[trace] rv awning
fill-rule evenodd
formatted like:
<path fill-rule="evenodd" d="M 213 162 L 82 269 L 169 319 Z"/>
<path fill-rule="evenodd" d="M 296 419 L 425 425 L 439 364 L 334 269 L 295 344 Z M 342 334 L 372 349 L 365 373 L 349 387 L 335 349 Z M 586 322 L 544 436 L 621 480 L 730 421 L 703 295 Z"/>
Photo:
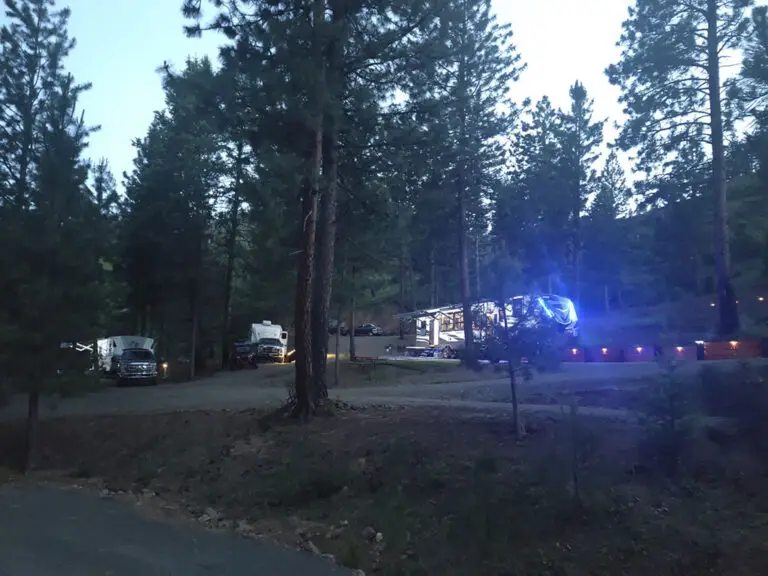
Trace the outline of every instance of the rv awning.
<path fill-rule="evenodd" d="M 404 313 L 396 314 L 396 317 L 402 320 L 413 320 L 426 317 L 435 318 L 441 315 L 453 312 L 461 312 L 463 307 L 454 305 L 455 306 L 447 306 L 439 308 L 425 309 Z"/>

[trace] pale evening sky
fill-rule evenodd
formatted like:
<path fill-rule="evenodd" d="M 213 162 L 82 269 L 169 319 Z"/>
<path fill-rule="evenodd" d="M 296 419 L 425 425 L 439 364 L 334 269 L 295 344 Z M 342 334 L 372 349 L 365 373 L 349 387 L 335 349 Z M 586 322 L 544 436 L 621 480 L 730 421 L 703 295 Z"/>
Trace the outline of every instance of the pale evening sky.
<path fill-rule="evenodd" d="M 70 0 L 71 11 L 70 32 L 78 41 L 67 66 L 78 81 L 93 82 L 93 89 L 81 99 L 88 123 L 102 125 L 101 131 L 92 136 L 88 154 L 94 159 L 105 157 L 110 161 L 118 181 L 122 181 L 122 171 L 130 170 L 134 152 L 131 143 L 133 138 L 144 137 L 154 111 L 163 108 L 163 94 L 156 68 L 165 61 L 180 67 L 188 55 L 216 57 L 217 47 L 223 40 L 222 36 L 210 33 L 198 39 L 185 38 L 182 28 L 184 21 L 180 13 L 181 0 Z M 577 79 L 583 83 L 595 101 L 596 117 L 609 117 L 610 123 L 621 118 L 621 108 L 617 101 L 618 91 L 609 84 L 603 72 L 606 66 L 618 58 L 617 40 L 631 0 L 495 0 L 498 19 L 512 24 L 517 46 L 528 68 L 512 91 L 516 101 L 528 97 L 535 100 L 547 94 L 556 106 L 568 106 L 568 87 Z M 605 137 L 613 138 L 615 131 L 609 126 Z"/>

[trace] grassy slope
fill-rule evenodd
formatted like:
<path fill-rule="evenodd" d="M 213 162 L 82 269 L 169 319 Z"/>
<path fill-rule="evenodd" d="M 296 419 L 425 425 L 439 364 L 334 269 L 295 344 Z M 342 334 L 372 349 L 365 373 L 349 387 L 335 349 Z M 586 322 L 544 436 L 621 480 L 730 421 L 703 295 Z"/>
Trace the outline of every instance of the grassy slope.
<path fill-rule="evenodd" d="M 648 345 L 657 343 L 684 344 L 700 339 L 705 339 L 712 331 L 717 321 L 717 309 L 712 307 L 713 296 L 697 298 L 689 297 L 667 305 L 619 310 L 606 314 L 583 314 L 581 318 L 581 339 L 585 346 L 621 346 Z M 742 293 L 739 302 L 743 331 L 746 336 L 765 336 L 765 328 L 761 328 L 768 316 L 768 291 L 766 289 L 763 302 L 758 299 L 763 292 L 751 291 Z"/>

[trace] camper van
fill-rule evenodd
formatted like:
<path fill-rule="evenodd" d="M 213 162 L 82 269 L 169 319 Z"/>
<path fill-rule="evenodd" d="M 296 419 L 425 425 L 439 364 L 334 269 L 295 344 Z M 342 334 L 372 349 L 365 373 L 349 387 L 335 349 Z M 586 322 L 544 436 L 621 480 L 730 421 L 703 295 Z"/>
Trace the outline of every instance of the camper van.
<path fill-rule="evenodd" d="M 272 323 L 271 321 L 264 320 L 260 323 L 255 323 L 251 325 L 249 339 L 249 343 L 255 346 L 257 359 L 269 361 L 284 362 L 287 356 L 287 349 L 288 333 L 282 329 L 281 325 Z"/>

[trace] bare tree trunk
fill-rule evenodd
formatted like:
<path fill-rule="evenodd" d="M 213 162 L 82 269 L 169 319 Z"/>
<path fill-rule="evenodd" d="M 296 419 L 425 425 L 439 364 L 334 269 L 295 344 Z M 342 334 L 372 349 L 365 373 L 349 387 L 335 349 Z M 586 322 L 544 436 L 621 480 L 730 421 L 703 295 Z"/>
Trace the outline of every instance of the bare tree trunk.
<path fill-rule="evenodd" d="M 191 339 L 191 345 L 189 377 L 190 381 L 194 379 L 196 375 L 197 345 L 197 337 L 198 333 L 197 329 L 198 319 L 198 298 L 197 291 L 195 288 L 192 298 L 192 316 Z"/>
<path fill-rule="evenodd" d="M 581 254 L 580 249 L 578 246 L 576 249 L 577 251 L 575 255 L 575 277 L 574 296 L 575 294 L 574 302 L 578 308 L 580 304 L 581 288 Z"/>
<path fill-rule="evenodd" d="M 476 285 L 476 299 L 480 301 L 481 295 L 481 280 L 480 259 L 479 236 L 475 237 L 475 263 Z"/>
<path fill-rule="evenodd" d="M 158 328 L 159 344 L 158 349 L 160 352 L 159 356 L 166 361 L 169 361 L 170 349 L 167 342 L 165 316 L 162 312 L 159 312 L 158 324 Z"/>
<path fill-rule="evenodd" d="M 40 393 L 34 389 L 29 392 L 28 399 L 28 410 L 25 431 L 25 441 L 22 465 L 22 470 L 26 472 L 34 470 L 38 463 L 39 410 Z"/>
<path fill-rule="evenodd" d="M 715 254 L 718 294 L 718 307 L 719 317 L 718 334 L 723 337 L 732 336 L 739 332 L 740 324 L 735 292 L 731 277 L 728 220 L 727 216 L 726 163 L 723 129 L 719 52 L 720 37 L 718 31 L 718 0 L 707 0 L 707 12 L 708 86 L 710 110 L 710 120 L 712 143 L 712 167 L 715 225 Z"/>
<path fill-rule="evenodd" d="M 344 257 L 341 281 L 339 289 L 340 295 L 338 302 L 338 308 L 336 317 L 337 323 L 335 334 L 335 351 L 334 374 L 334 386 L 338 388 L 340 381 L 340 344 L 342 320 L 343 308 L 346 290 L 347 266 L 348 259 L 347 254 L 348 248 L 345 244 L 344 249 Z"/>
<path fill-rule="evenodd" d="M 334 385 L 337 389 L 339 386 L 340 372 L 339 367 L 340 369 L 340 331 L 341 333 L 340 321 L 339 321 L 335 332 L 334 355 Z M 342 309 L 341 305 L 339 305 L 338 318 L 341 318 Z"/>
<path fill-rule="evenodd" d="M 436 272 L 436 265 L 435 261 L 434 246 L 430 250 L 430 307 L 432 308 L 436 307 L 437 303 L 437 295 Z"/>
<path fill-rule="evenodd" d="M 469 268 L 467 250 L 465 194 L 462 188 L 463 186 L 462 178 L 460 176 L 459 203 L 459 243 L 461 263 L 461 287 L 465 345 L 464 356 L 464 361 L 467 366 L 474 367 L 477 365 L 474 348 L 474 338 L 472 322 L 472 307 L 470 286 L 469 279 Z"/>
<path fill-rule="evenodd" d="M 356 311 L 356 281 L 355 283 L 356 275 L 356 267 L 354 264 L 352 267 L 350 295 L 350 312 L 349 335 L 349 342 L 350 360 L 356 360 L 355 334 L 356 318 L 355 319 Z"/>
<path fill-rule="evenodd" d="M 523 434 L 523 429 L 520 417 L 516 383 L 516 372 L 509 332 L 508 320 L 506 310 L 506 300 L 502 292 L 501 305 L 501 311 L 504 327 L 506 348 L 507 366 L 510 383 L 510 387 L 513 415 L 513 426 L 516 437 L 520 438 Z"/>
<path fill-rule="evenodd" d="M 405 276 L 406 272 L 405 269 L 404 256 L 402 252 L 403 247 L 401 247 L 401 252 L 399 266 L 399 303 L 398 310 L 401 315 L 405 312 L 405 280 L 406 282 Z M 401 316 L 399 319 L 399 339 L 404 341 L 404 322 Z"/>
<path fill-rule="evenodd" d="M 227 259 L 224 290 L 224 300 L 222 321 L 221 354 L 221 369 L 226 368 L 230 342 L 231 320 L 231 305 L 232 285 L 235 261 L 235 252 L 238 228 L 238 220 L 240 200 L 240 187 L 242 179 L 243 165 L 243 143 L 238 141 L 236 154 L 235 179 L 233 189 L 232 204 L 230 208 L 228 237 L 227 238 Z"/>
<path fill-rule="evenodd" d="M 143 336 L 146 335 L 147 322 L 148 312 L 146 304 L 142 308 L 139 319 L 140 324 L 139 329 L 139 334 Z"/>

